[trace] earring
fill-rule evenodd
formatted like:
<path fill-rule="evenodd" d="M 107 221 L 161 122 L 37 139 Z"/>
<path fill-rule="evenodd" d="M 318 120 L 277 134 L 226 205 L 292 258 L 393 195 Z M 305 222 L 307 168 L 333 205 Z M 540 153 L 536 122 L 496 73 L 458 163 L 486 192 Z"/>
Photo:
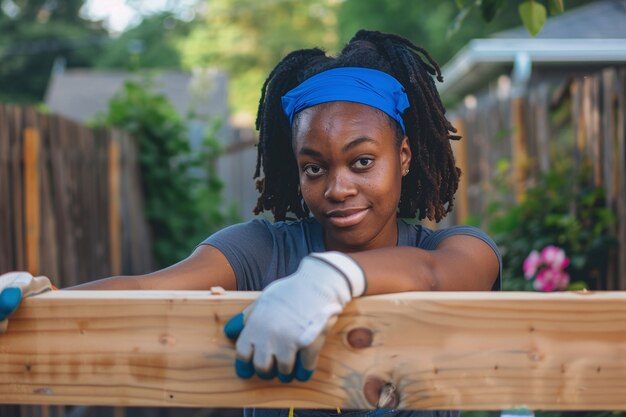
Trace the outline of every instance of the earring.
<path fill-rule="evenodd" d="M 404 175 L 408 175 L 409 171 L 408 167 L 404 172 Z"/>

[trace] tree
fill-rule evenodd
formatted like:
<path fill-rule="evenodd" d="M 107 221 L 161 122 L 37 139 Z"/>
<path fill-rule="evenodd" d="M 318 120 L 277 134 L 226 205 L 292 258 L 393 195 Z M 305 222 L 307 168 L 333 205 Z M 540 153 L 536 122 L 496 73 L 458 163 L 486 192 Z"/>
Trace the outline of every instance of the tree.
<path fill-rule="evenodd" d="M 35 103 L 43 100 L 49 78 L 55 59 L 62 58 L 67 66 L 90 66 L 108 37 L 104 29 L 99 24 L 82 19 L 78 13 L 85 0 L 69 0 L 58 2 L 39 0 L 5 1 L 0 9 L 0 101 L 7 101 L 17 103 Z"/>
<path fill-rule="evenodd" d="M 489 33 L 509 27 L 514 23 L 506 16 L 488 25 L 475 13 L 468 15 L 462 25 L 452 31 L 451 27 L 458 12 L 457 6 L 452 1 L 440 2 L 434 2 L 426 0 L 414 0 L 410 2 L 402 0 L 388 0 L 381 2 L 374 0 L 347 0 L 342 3 L 337 15 L 340 42 L 345 43 L 358 29 L 363 28 L 394 33 L 405 37 L 428 50 L 441 65 L 472 38 L 485 36 Z"/>
<path fill-rule="evenodd" d="M 496 16 L 504 10 L 509 11 L 516 10 L 519 20 L 527 30 L 531 36 L 536 36 L 541 30 L 546 22 L 548 15 L 557 15 L 563 13 L 565 9 L 564 0 L 526 0 L 513 2 L 502 0 L 454 0 L 460 10 L 455 20 L 458 26 L 472 10 L 478 10 L 484 21 L 489 22 L 493 21 Z M 591 1 L 569 0 L 568 7 L 575 6 L 590 2 Z"/>
<path fill-rule="evenodd" d="M 181 69 L 182 64 L 179 49 L 179 45 L 188 34 L 191 28 L 191 23 L 180 20 L 173 14 L 169 12 L 163 12 L 145 17 L 139 25 L 124 32 L 117 38 L 110 41 L 103 49 L 102 54 L 96 59 L 94 66 L 101 68 L 126 68 L 130 66 L 134 69 L 141 68 Z"/>
<path fill-rule="evenodd" d="M 305 2 L 297 0 L 214 0 L 204 2 L 205 8 L 200 11 L 202 17 L 197 21 L 188 38 L 181 43 L 181 51 L 183 58 L 183 65 L 188 68 L 195 66 L 216 66 L 228 71 L 232 76 L 230 86 L 232 102 L 235 112 L 242 112 L 250 115 L 255 114 L 263 81 L 273 66 L 285 55 L 294 49 L 309 48 L 313 45 L 331 47 L 336 46 L 336 27 L 335 12 L 338 2 L 331 0 L 313 0 Z"/>

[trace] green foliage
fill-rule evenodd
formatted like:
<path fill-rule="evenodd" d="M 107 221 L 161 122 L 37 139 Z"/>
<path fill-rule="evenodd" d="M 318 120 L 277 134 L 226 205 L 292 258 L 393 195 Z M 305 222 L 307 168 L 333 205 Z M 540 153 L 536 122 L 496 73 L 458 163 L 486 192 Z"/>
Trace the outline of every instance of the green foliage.
<path fill-rule="evenodd" d="M 215 159 L 219 152 L 219 144 L 214 136 L 216 126 L 206 134 L 202 150 L 191 152 L 187 133 L 186 120 L 178 114 L 166 97 L 155 92 L 151 84 L 147 81 L 142 83 L 127 82 L 123 90 L 110 101 L 108 113 L 95 122 L 100 125 L 116 127 L 126 130 L 137 140 L 140 169 L 146 216 L 152 231 L 154 255 L 160 267 L 168 266 L 186 257 L 197 244 L 208 235 L 237 219 L 223 211 L 221 197 L 222 184 L 215 173 Z M 206 176 L 194 173 L 199 169 L 206 172 Z"/>
<path fill-rule="evenodd" d="M 143 68 L 178 69 L 182 67 L 181 57 L 177 46 L 189 33 L 191 24 L 180 20 L 170 13 L 166 12 L 149 16 L 144 18 L 139 25 L 124 32 L 120 36 L 106 44 L 102 53 L 94 63 L 97 68 L 129 68 L 134 69 Z"/>
<path fill-rule="evenodd" d="M 6 14 L 5 8 L 0 8 L 0 101 L 16 103 L 35 103 L 43 100 L 54 61 L 58 57 L 63 57 L 68 67 L 83 67 L 91 65 L 107 38 L 105 31 L 99 25 L 80 19 L 78 12 L 84 1 L 74 0 L 55 2 L 41 0 L 28 2 L 22 1 L 13 3 L 16 8 L 11 16 Z"/>
<path fill-rule="evenodd" d="M 507 14 L 503 14 L 492 22 L 487 24 L 477 13 L 473 13 L 474 9 L 473 3 L 469 6 L 465 6 L 462 0 L 456 2 L 462 6 L 460 11 L 452 1 L 434 2 L 426 0 L 414 0 L 409 3 L 403 0 L 389 0 L 382 2 L 375 0 L 346 0 L 341 3 L 337 13 L 337 27 L 340 44 L 346 43 L 358 29 L 365 28 L 398 34 L 407 38 L 426 49 L 442 65 L 448 60 L 471 39 L 477 37 L 485 37 L 489 34 L 512 26 L 516 21 Z"/>
<path fill-rule="evenodd" d="M 536 36 L 541 30 L 545 23 L 547 16 L 547 12 L 545 6 L 536 1 L 530 0 L 519 5 L 519 13 L 522 21 L 531 36 Z"/>
<path fill-rule="evenodd" d="M 554 169 L 544 174 L 533 187 L 528 188 L 522 201 L 516 204 L 503 198 L 493 201 L 490 205 L 487 228 L 502 251 L 504 268 L 503 273 L 503 288 L 507 290 L 532 290 L 531 283 L 524 279 L 522 266 L 524 260 L 532 250 L 540 250 L 547 245 L 555 245 L 564 249 L 571 262 L 567 271 L 570 275 L 572 282 L 580 288 L 598 289 L 602 284 L 601 278 L 605 275 L 609 249 L 616 243 L 607 230 L 615 221 L 614 215 L 604 204 L 604 189 L 590 185 L 588 169 L 582 169 L 579 175 L 562 159 Z M 511 189 L 507 181 L 509 170 L 508 161 L 500 161 L 496 183 L 500 189 L 495 194 L 502 196 L 510 195 Z"/>
<path fill-rule="evenodd" d="M 481 11 L 481 15 L 486 22 L 491 22 L 494 18 L 499 10 L 504 4 L 504 0 L 482 0 L 480 7 Z"/>
<path fill-rule="evenodd" d="M 316 46 L 333 48 L 336 44 L 336 24 L 335 17 L 336 1 L 326 0 L 292 1 L 258 0 L 205 0 L 207 13 L 196 21 L 188 37 L 179 44 L 185 68 L 212 66 L 228 71 L 231 75 L 230 90 L 231 104 L 236 113 L 256 114 L 261 87 L 267 75 L 280 59 L 293 50 Z"/>
<path fill-rule="evenodd" d="M 549 8 L 550 14 L 555 15 L 559 14 L 564 12 L 564 5 L 563 0 L 549 0 Z"/>
<path fill-rule="evenodd" d="M 525 0 L 521 2 L 511 2 L 500 0 L 454 0 L 459 11 L 454 23 L 453 27 L 459 27 L 461 22 L 469 15 L 472 9 L 479 9 L 482 17 L 485 22 L 491 22 L 499 14 L 504 14 L 517 3 L 517 11 L 522 23 L 530 35 L 534 37 L 541 31 L 547 19 L 548 10 L 551 15 L 557 15 L 563 13 L 565 9 L 563 0 L 547 0 L 548 8 L 538 0 Z M 585 1 L 572 0 L 568 3 L 570 7 L 590 2 L 591 1 Z"/>

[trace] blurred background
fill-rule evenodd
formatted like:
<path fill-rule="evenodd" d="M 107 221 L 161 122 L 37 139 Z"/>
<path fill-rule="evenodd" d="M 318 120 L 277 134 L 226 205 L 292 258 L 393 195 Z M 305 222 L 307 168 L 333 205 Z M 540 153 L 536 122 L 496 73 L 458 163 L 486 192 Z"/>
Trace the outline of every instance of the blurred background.
<path fill-rule="evenodd" d="M 112 275 L 142 273 L 172 264 L 187 256 L 202 239 L 225 225 L 250 219 L 257 198 L 252 177 L 256 163 L 256 133 L 253 126 L 262 84 L 270 70 L 289 51 L 317 46 L 333 53 L 339 50 L 359 28 L 397 33 L 426 48 L 443 68 L 444 82 L 437 85 L 452 122 L 464 139 L 452 144 L 463 175 L 453 211 L 441 224 L 423 222 L 432 229 L 458 223 L 477 225 L 488 231 L 496 240 L 504 255 L 503 289 L 545 291 L 626 288 L 626 0 L 573 1 L 412 0 L 0 0 L 0 271 L 21 270 L 47 275 L 60 287 Z M 125 414 L 125 409 L 20 407 L 0 408 L 1 416 Z M 211 412 L 194 410 L 190 416 Z"/>

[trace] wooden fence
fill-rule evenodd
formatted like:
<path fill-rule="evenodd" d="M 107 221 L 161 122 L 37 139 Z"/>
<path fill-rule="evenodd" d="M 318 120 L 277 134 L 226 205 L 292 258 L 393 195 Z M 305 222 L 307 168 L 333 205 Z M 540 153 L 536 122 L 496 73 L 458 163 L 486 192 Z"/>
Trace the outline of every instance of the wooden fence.
<path fill-rule="evenodd" d="M 56 286 L 64 287 L 111 275 L 149 272 L 152 267 L 151 242 L 144 217 L 135 146 L 131 138 L 122 132 L 113 130 L 93 130 L 58 116 L 38 113 L 35 109 L 0 104 L 0 271 L 21 270 L 49 276 Z"/>
<path fill-rule="evenodd" d="M 591 164 L 594 184 L 606 188 L 606 205 L 616 213 L 617 222 L 611 232 L 618 243 L 618 250 L 613 254 L 605 289 L 626 289 L 626 68 L 609 68 L 597 73 L 540 81 L 531 85 L 522 96 L 514 97 L 508 94 L 501 97 L 494 91 L 479 97 L 471 98 L 452 112 L 451 120 L 465 139 L 453 145 L 457 162 L 464 172 L 457 196 L 456 221 L 462 223 L 470 215 L 479 215 L 486 210 L 487 197 L 493 190 L 493 178 L 497 162 L 504 157 L 512 163 L 514 195 L 518 198 L 523 195 L 524 189 L 550 168 L 556 158 L 572 158 L 578 168 L 585 159 Z"/>

